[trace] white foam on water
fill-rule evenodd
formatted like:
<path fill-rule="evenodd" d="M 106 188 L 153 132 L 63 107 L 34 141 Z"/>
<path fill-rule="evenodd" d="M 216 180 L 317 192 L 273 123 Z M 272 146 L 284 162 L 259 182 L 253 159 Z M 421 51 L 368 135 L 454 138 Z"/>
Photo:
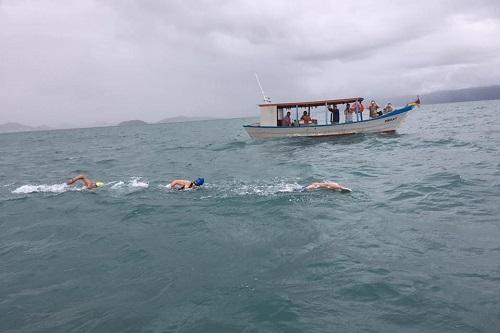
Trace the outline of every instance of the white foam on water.
<path fill-rule="evenodd" d="M 295 192 L 303 190 L 304 186 L 301 185 L 296 183 L 286 183 L 284 184 L 280 184 L 278 190 L 278 192 L 282 193 L 286 193 Z"/>
<path fill-rule="evenodd" d="M 114 182 L 112 186 L 111 185 L 111 189 L 118 189 L 122 187 L 124 186 L 122 185 L 126 184 L 122 181 L 117 181 L 119 182 Z"/>
<path fill-rule="evenodd" d="M 82 189 L 74 187 L 73 188 L 64 183 L 60 184 L 56 184 L 50 185 L 45 184 L 37 185 L 31 185 L 31 184 L 20 186 L 11 193 L 18 194 L 25 194 L 41 192 L 44 193 L 61 193 L 65 192 L 69 190 L 73 190 L 77 191 Z"/>
<path fill-rule="evenodd" d="M 133 178 L 131 183 L 130 184 L 131 187 L 140 188 L 147 188 L 149 187 L 149 183 L 145 181 L 140 180 L 140 178 Z"/>
<path fill-rule="evenodd" d="M 240 195 L 258 195 L 263 196 L 274 195 L 280 193 L 290 193 L 300 191 L 304 187 L 296 183 L 285 183 L 281 182 L 276 184 L 268 185 L 258 185 L 254 184 L 250 185 L 242 185 L 238 187 L 234 187 L 232 190 L 235 194 Z"/>
<path fill-rule="evenodd" d="M 114 185 L 110 186 L 112 190 L 120 190 L 133 191 L 145 189 L 149 187 L 149 182 L 145 181 L 138 177 L 133 177 L 126 181 L 120 181 L 109 183 Z"/>
<path fill-rule="evenodd" d="M 165 185 L 161 184 L 157 186 L 159 189 L 169 191 L 173 191 L 176 189 L 172 189 L 171 185 L 169 184 Z"/>

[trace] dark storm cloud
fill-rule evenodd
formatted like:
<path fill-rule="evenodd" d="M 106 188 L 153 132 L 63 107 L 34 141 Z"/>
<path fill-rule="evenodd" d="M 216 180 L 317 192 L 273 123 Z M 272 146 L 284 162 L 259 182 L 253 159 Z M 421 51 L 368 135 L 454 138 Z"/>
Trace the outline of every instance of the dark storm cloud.
<path fill-rule="evenodd" d="M 444 1 L 396 2 L 387 0 L 346 2 L 332 1 L 200 1 L 120 0 L 96 1 L 70 0 L 64 1 L 0 1 L 0 104 L 0 122 L 17 121 L 34 124 L 72 122 L 116 121 L 133 118 L 151 121 L 174 115 L 242 116 L 256 114 L 254 105 L 262 99 L 252 73 L 258 72 L 267 92 L 276 100 L 360 95 L 373 96 L 423 93 L 438 89 L 456 88 L 500 83 L 500 73 L 491 69 L 500 66 L 500 5 L 495 1 Z"/>

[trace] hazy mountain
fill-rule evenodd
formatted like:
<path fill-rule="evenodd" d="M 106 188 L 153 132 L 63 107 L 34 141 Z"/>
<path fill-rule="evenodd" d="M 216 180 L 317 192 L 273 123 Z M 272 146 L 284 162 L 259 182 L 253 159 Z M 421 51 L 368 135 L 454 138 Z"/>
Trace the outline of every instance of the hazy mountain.
<path fill-rule="evenodd" d="M 424 96 L 425 100 L 425 103 L 432 104 L 442 103 L 461 102 L 469 101 L 490 100 L 500 99 L 500 86 L 491 86 L 487 87 L 481 87 L 462 89 L 458 90 L 440 91 L 428 94 Z"/>
<path fill-rule="evenodd" d="M 118 126 L 132 126 L 143 125 L 148 124 L 148 123 L 141 120 L 127 120 L 129 121 L 125 121 L 118 123 Z"/>
<path fill-rule="evenodd" d="M 18 132 L 31 131 L 39 131 L 50 130 L 53 129 L 49 127 L 44 125 L 40 126 L 29 126 L 18 123 L 12 122 L 8 122 L 10 123 L 0 124 L 0 133 Z"/>
<path fill-rule="evenodd" d="M 438 91 L 420 95 L 421 102 L 424 104 L 431 104 L 448 103 L 472 101 L 487 100 L 493 100 L 500 99 L 500 85 L 495 86 L 478 87 L 455 90 Z M 390 101 L 395 105 L 403 105 L 416 99 L 416 94 L 411 96 L 402 96 L 390 98 L 382 98 L 382 102 Z"/>
<path fill-rule="evenodd" d="M 158 123 L 168 123 L 185 122 L 194 121 L 213 120 L 217 118 L 205 117 L 195 117 L 181 116 L 178 116 L 174 117 L 166 118 L 157 122 Z"/>

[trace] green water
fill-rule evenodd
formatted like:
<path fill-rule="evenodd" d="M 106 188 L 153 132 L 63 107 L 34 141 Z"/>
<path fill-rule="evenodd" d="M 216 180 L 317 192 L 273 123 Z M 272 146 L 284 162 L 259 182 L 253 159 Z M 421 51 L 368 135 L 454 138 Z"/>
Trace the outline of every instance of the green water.
<path fill-rule="evenodd" d="M 500 326 L 500 134 L 500 101 L 425 106 L 411 113 L 397 134 L 354 136 L 335 139 L 251 140 L 241 126 L 255 119 L 217 121 L 8 134 L 0 134 L 0 332 L 323 332 L 346 331 L 388 332 L 495 332 Z M 353 189 L 351 194 L 323 191 L 301 193 L 295 190 L 312 181 L 337 181 Z M 64 187 L 63 180 L 80 173 L 107 183 L 104 187 L 93 191 Z M 164 187 L 171 179 L 205 176 L 206 185 L 195 191 L 171 191 Z"/>

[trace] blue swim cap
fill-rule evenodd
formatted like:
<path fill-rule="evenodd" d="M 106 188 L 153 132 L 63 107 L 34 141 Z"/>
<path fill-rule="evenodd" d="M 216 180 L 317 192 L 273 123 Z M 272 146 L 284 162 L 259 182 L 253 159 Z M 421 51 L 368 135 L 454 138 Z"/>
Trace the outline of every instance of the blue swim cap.
<path fill-rule="evenodd" d="M 199 177 L 194 180 L 194 184 L 197 186 L 200 186 L 204 184 L 204 178 L 200 177 Z"/>

